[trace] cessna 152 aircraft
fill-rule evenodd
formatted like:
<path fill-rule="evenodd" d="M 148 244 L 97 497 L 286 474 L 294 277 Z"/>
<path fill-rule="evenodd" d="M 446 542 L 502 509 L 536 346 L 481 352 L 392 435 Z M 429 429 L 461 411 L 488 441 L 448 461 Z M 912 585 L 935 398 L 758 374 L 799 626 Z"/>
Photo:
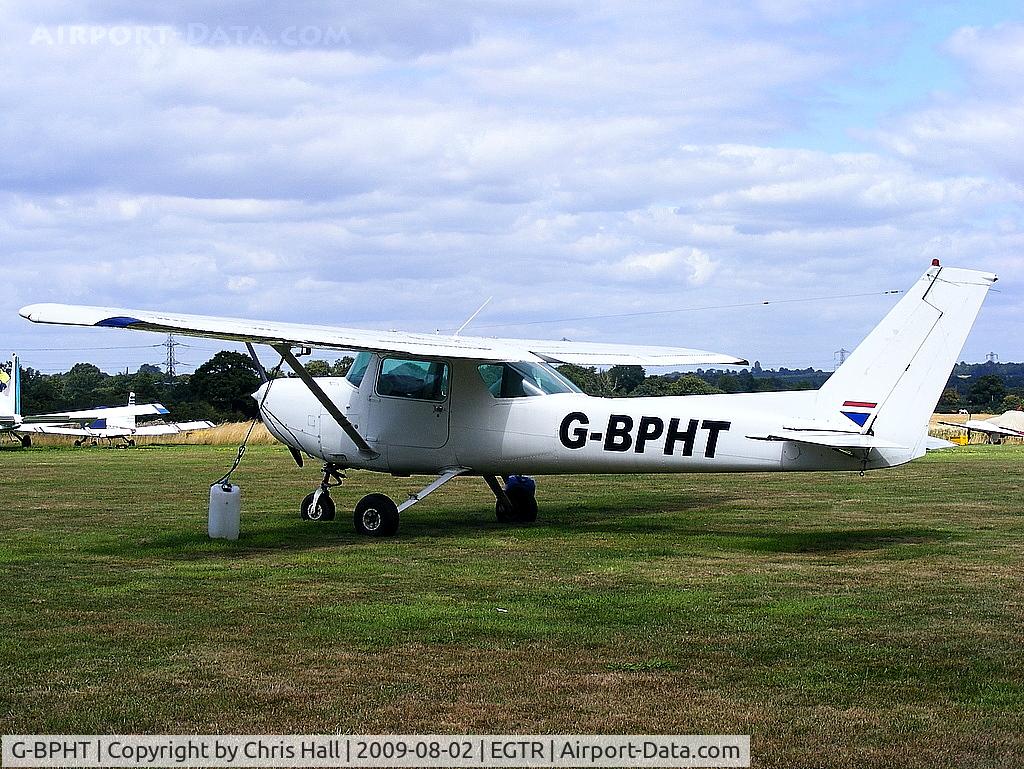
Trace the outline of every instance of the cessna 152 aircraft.
<path fill-rule="evenodd" d="M 355 530 L 374 537 L 395 534 L 401 513 L 458 475 L 482 476 L 495 495 L 498 520 L 533 521 L 538 513 L 532 475 L 567 473 L 647 473 L 833 470 L 862 471 L 900 465 L 926 453 L 928 421 L 995 276 L 987 272 L 941 267 L 937 260 L 818 391 L 614 399 L 585 396 L 551 365 L 560 363 L 661 365 L 746 364 L 742 359 L 693 349 L 412 334 L 107 308 L 45 304 L 25 307 L 20 314 L 32 322 L 154 331 L 238 341 L 271 345 L 299 378 L 268 380 L 256 394 L 265 424 L 301 464 L 302 453 L 324 460 L 322 485 L 302 501 L 301 515 L 310 520 L 332 520 L 336 510 L 329 490 L 341 483 L 343 469 L 363 469 L 401 475 L 434 474 L 437 478 L 399 505 L 383 494 L 368 494 L 354 507 Z M 360 351 L 346 378 L 311 378 L 295 355 L 296 347 Z"/>
<path fill-rule="evenodd" d="M 142 436 L 161 436 L 212 428 L 213 423 L 206 421 L 137 426 L 137 416 L 165 416 L 170 412 L 159 403 L 136 405 L 135 393 L 130 393 L 127 406 L 121 407 L 99 407 L 87 410 L 22 417 L 21 412 L 21 384 L 20 367 L 17 355 L 13 355 L 9 363 L 0 364 L 0 432 L 12 435 L 27 448 L 32 445 L 32 435 L 42 434 L 76 437 L 75 445 L 79 446 L 89 441 L 96 443 L 101 440 L 113 441 L 120 440 L 130 446 L 135 445 L 135 438 Z"/>

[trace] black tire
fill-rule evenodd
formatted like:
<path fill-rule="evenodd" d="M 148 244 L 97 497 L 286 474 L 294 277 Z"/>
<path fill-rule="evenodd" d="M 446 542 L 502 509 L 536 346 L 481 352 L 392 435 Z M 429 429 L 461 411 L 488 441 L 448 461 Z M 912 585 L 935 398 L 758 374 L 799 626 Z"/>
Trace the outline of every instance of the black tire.
<path fill-rule="evenodd" d="M 511 504 L 511 508 L 503 501 L 499 499 L 496 503 L 496 518 L 499 523 L 532 523 L 536 521 L 538 512 L 538 507 L 535 495 L 527 489 L 520 486 L 505 487 L 505 494 Z"/>
<path fill-rule="evenodd" d="M 515 514 L 515 521 L 530 523 L 537 521 L 538 507 L 535 494 L 531 493 L 526 489 L 521 487 L 514 487 L 506 489 L 506 494 L 514 506 Z"/>
<path fill-rule="evenodd" d="M 397 505 L 387 495 L 375 493 L 364 496 L 355 507 L 353 518 L 354 526 L 357 533 L 368 536 L 381 537 L 392 536 L 398 532 L 400 517 Z"/>
<path fill-rule="evenodd" d="M 32 445 L 32 437 L 28 435 L 24 435 L 20 437 L 22 447 L 26 448 L 30 448 Z"/>
<path fill-rule="evenodd" d="M 335 519 L 336 511 L 336 506 L 331 496 L 325 493 L 321 493 L 317 506 L 313 509 L 314 492 L 306 496 L 303 500 L 300 509 L 300 515 L 303 520 L 318 522 L 325 521 L 331 521 Z"/>
<path fill-rule="evenodd" d="M 496 520 L 500 523 L 512 523 L 518 521 L 515 508 L 510 506 L 500 499 L 498 499 L 495 506 Z"/>

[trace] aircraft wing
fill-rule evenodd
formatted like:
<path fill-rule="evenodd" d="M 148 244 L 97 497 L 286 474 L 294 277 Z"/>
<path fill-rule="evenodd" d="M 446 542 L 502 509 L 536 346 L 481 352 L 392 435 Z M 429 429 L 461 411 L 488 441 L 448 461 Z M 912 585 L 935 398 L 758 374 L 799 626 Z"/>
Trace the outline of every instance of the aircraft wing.
<path fill-rule="evenodd" d="M 37 424 L 55 425 L 70 423 L 86 424 L 101 419 L 109 420 L 133 416 L 146 416 L 165 415 L 170 412 L 160 404 L 145 404 L 145 405 L 110 407 L 101 407 L 92 409 L 70 412 L 28 416 L 23 417 L 23 424 L 28 425 Z"/>
<path fill-rule="evenodd" d="M 179 314 L 127 309 L 55 304 L 38 304 L 24 307 L 19 314 L 32 322 L 48 324 L 122 328 L 273 345 L 286 344 L 328 349 L 398 353 L 421 357 L 446 357 L 493 361 L 523 361 L 588 365 L 626 364 L 631 365 L 747 365 L 747 361 L 730 355 L 688 348 L 641 346 L 580 342 L 436 335 L 395 331 L 381 331 L 266 321 Z"/>
<path fill-rule="evenodd" d="M 182 433 L 209 429 L 215 426 L 213 423 L 208 421 L 196 421 L 192 422 L 172 423 L 161 425 L 146 425 L 136 428 L 134 434 L 138 436 L 159 436 L 174 435 Z"/>
<path fill-rule="evenodd" d="M 970 420 L 963 423 L 940 421 L 939 424 L 957 427 L 962 429 L 980 432 L 989 435 L 993 435 L 1013 437 L 1019 437 L 1024 436 L 1024 432 L 1008 428 L 998 426 L 987 420 Z"/>
<path fill-rule="evenodd" d="M 85 427 L 75 427 L 62 424 L 49 423 L 41 424 L 23 424 L 13 431 L 19 434 L 36 434 L 81 437 L 100 437 L 105 438 L 132 436 L 131 430 L 124 428 L 105 428 L 89 429 Z"/>
<path fill-rule="evenodd" d="M 109 438 L 144 436 L 159 436 L 174 435 L 213 428 L 214 424 L 208 421 L 192 421 L 194 422 L 171 423 L 160 425 L 144 425 L 136 428 L 99 426 L 93 427 L 87 425 L 79 426 L 72 426 L 66 423 L 60 424 L 52 422 L 48 423 L 25 424 L 14 428 L 14 432 L 36 434 Z"/>

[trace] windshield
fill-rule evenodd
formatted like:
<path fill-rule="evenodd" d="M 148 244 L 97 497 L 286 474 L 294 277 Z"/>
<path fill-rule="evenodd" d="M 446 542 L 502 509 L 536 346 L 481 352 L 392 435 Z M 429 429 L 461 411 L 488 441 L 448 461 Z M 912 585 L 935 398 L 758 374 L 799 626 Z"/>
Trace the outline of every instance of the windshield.
<path fill-rule="evenodd" d="M 357 388 L 359 387 L 365 375 L 372 354 L 369 352 L 359 352 L 349 370 L 346 376 L 347 381 Z"/>
<path fill-rule="evenodd" d="M 557 371 L 548 365 L 539 363 L 518 362 L 485 364 L 478 366 L 478 370 L 482 379 L 492 396 L 496 398 L 513 398 L 565 393 L 578 393 L 583 392 Z"/>

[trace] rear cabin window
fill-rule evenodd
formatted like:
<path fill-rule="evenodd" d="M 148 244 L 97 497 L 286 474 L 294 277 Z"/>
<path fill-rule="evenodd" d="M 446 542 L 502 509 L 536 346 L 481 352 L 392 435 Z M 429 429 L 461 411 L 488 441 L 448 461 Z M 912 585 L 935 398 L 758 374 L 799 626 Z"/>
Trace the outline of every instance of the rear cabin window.
<path fill-rule="evenodd" d="M 360 386 L 365 374 L 372 356 L 370 352 L 359 352 L 346 375 L 346 380 L 351 384 L 357 388 Z"/>
<path fill-rule="evenodd" d="M 388 358 L 383 361 L 377 383 L 377 394 L 384 396 L 434 401 L 442 401 L 447 398 L 449 383 L 449 372 L 447 363 L 435 361 L 411 360 Z"/>

